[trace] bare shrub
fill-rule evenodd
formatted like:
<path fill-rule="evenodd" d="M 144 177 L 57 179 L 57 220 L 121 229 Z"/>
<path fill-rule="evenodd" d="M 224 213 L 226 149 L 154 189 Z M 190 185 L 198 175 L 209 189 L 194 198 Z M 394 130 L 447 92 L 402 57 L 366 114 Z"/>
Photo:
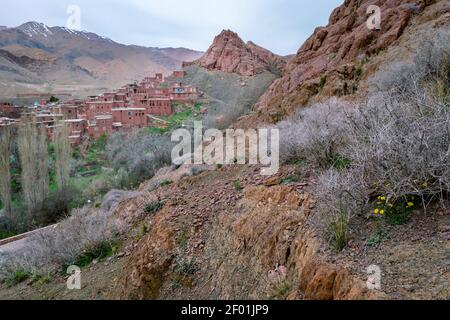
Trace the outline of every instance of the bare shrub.
<path fill-rule="evenodd" d="M 336 99 L 331 99 L 324 103 L 317 104 L 305 109 L 300 110 L 296 116 L 289 120 L 281 122 L 278 126 L 280 130 L 280 151 L 281 161 L 288 162 L 301 159 L 306 160 L 323 167 L 328 167 L 332 165 L 334 160 L 339 154 L 344 146 L 348 141 L 346 134 L 346 113 L 350 106 Z"/>
<path fill-rule="evenodd" d="M 320 212 L 327 212 L 327 215 L 331 216 L 330 220 L 324 221 L 328 224 L 335 220 L 335 219 L 342 211 L 350 215 L 361 214 L 368 203 L 367 196 L 369 192 L 369 188 L 361 173 L 354 169 L 341 171 L 330 169 L 322 173 L 319 177 L 314 189 L 314 193 L 319 200 L 317 205 Z"/>
<path fill-rule="evenodd" d="M 132 197 L 137 197 L 140 193 L 136 192 L 120 190 L 112 190 L 106 194 L 103 199 L 103 201 L 100 207 L 103 211 L 114 211 L 120 203 L 122 201 L 125 199 L 134 198 Z"/>
<path fill-rule="evenodd" d="M 79 199 L 80 193 L 75 187 L 67 186 L 63 191 L 59 192 L 53 192 L 48 195 L 45 199 L 40 207 L 36 208 L 33 215 L 35 220 L 34 222 L 39 225 L 43 225 L 44 226 L 58 221 L 62 218 L 68 215 L 70 210 L 69 208 L 71 203 L 75 203 Z"/>
<path fill-rule="evenodd" d="M 433 31 L 426 40 L 422 42 L 420 47 L 414 59 L 414 64 L 418 71 L 418 75 L 429 80 L 433 80 L 438 79 L 443 82 L 443 84 L 448 86 L 450 81 L 450 31 L 447 29 L 438 29 L 440 30 Z"/>
<path fill-rule="evenodd" d="M 23 270 L 31 274 L 43 274 L 59 270 L 64 265 L 69 265 L 75 263 L 80 256 L 87 250 L 99 246 L 106 241 L 112 242 L 128 229 L 128 226 L 118 218 L 114 216 L 114 211 L 119 202 L 129 197 L 135 197 L 135 193 L 122 192 L 115 190 L 106 196 L 100 210 L 87 207 L 73 211 L 71 216 L 54 227 L 41 230 L 27 240 L 27 245 L 23 248 L 13 252 L 0 253 L 0 279 L 5 279 L 13 275 L 16 270 Z"/>
<path fill-rule="evenodd" d="M 129 133 L 119 133 L 114 135 L 109 140 L 106 148 L 108 157 L 114 169 L 118 170 L 122 168 L 126 170 L 129 176 L 130 186 L 136 185 L 138 183 L 153 176 L 161 168 L 171 164 L 171 156 L 172 144 L 169 136 L 154 134 L 149 134 L 148 132 L 140 130 Z"/>
<path fill-rule="evenodd" d="M 439 29 L 431 31 L 425 35 L 418 48 L 416 54 L 411 61 L 398 62 L 386 65 L 378 72 L 374 75 L 370 81 L 372 92 L 384 91 L 399 95 L 414 95 L 423 90 L 423 86 L 437 85 L 448 94 L 450 77 L 450 31 L 443 29 Z"/>
<path fill-rule="evenodd" d="M 425 208 L 431 202 L 445 198 L 450 188 L 450 109 L 449 91 L 442 90 L 440 83 L 448 83 L 449 42 L 435 41 L 423 45 L 419 49 L 413 65 L 400 67 L 395 64 L 388 65 L 373 78 L 383 90 L 370 94 L 366 102 L 347 112 L 343 120 L 342 127 L 347 138 L 346 143 L 339 152 L 352 161 L 349 169 L 343 171 L 329 170 L 321 174 L 315 187 L 319 210 L 325 214 L 326 221 L 336 221 L 340 212 L 344 212 L 350 216 L 364 214 L 371 203 L 380 195 L 392 202 L 412 196 L 420 197 Z M 437 32 L 437 38 L 444 36 Z"/>
<path fill-rule="evenodd" d="M 450 115 L 448 102 L 441 101 L 434 96 L 432 92 L 422 92 L 405 100 L 388 94 L 380 94 L 371 98 L 368 103 L 362 106 L 352 115 L 350 130 L 352 141 L 346 148 L 346 153 L 352 160 L 352 165 L 355 170 L 362 172 L 365 180 L 370 182 L 372 187 L 375 192 L 397 198 L 403 197 L 407 195 L 416 195 L 423 198 L 441 197 L 450 187 L 450 170 L 448 165 L 450 158 L 450 146 L 449 142 L 450 130 Z"/>

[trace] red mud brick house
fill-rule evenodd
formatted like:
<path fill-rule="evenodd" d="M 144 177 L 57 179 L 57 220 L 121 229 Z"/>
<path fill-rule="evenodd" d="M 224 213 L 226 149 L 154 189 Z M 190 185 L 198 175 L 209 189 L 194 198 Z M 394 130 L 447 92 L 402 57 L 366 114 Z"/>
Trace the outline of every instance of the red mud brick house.
<path fill-rule="evenodd" d="M 135 102 L 136 107 L 145 108 L 146 112 L 146 114 L 150 114 L 160 116 L 169 116 L 173 114 L 172 101 L 168 98 L 162 97 L 159 97 L 155 98 L 141 99 Z"/>
<path fill-rule="evenodd" d="M 5 117 L 16 119 L 19 118 L 24 109 L 23 107 L 14 106 L 13 104 L 5 102 L 1 103 L 0 104 L 0 116 Z"/>
<path fill-rule="evenodd" d="M 126 130 L 133 128 L 143 128 L 147 126 L 146 109 L 144 108 L 139 108 L 133 107 L 135 108 L 118 108 L 112 109 L 112 114 L 113 124 L 115 129 L 122 128 Z"/>
<path fill-rule="evenodd" d="M 43 111 L 35 114 L 36 123 L 39 127 L 43 127 L 46 129 L 48 138 L 53 141 L 54 136 L 54 132 L 55 128 L 59 127 L 60 125 L 61 120 L 63 120 L 64 116 L 63 114 L 54 113 L 50 113 Z"/>
<path fill-rule="evenodd" d="M 170 87 L 170 99 L 175 102 L 192 102 L 198 99 L 198 92 L 196 88 L 191 86 L 185 85 L 182 84 L 184 83 L 176 83 Z"/>
<path fill-rule="evenodd" d="M 79 118 L 79 106 L 73 105 L 63 105 L 58 109 L 60 109 L 60 113 L 63 114 L 65 119 L 75 119 Z"/>
<path fill-rule="evenodd" d="M 186 75 L 187 74 L 186 71 L 174 71 L 172 75 L 173 78 L 184 78 Z"/>
<path fill-rule="evenodd" d="M 72 146 L 75 146 L 80 144 L 83 136 L 86 131 L 87 127 L 87 121 L 84 119 L 68 119 L 62 121 L 67 124 L 69 127 L 69 139 Z"/>
<path fill-rule="evenodd" d="M 112 115 L 99 115 L 94 117 L 94 120 L 88 120 L 87 126 L 88 134 L 91 138 L 96 139 L 100 138 L 103 135 L 110 136 L 112 133 Z"/>

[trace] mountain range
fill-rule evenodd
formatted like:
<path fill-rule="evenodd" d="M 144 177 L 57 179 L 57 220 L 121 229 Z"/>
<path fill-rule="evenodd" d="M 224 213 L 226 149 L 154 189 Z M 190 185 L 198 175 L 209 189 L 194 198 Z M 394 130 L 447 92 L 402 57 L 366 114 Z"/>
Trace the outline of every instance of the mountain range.
<path fill-rule="evenodd" d="M 64 27 L 49 27 L 44 24 L 36 22 L 29 22 L 14 28 L 0 27 L 0 84 L 1 98 L 11 98 L 21 93 L 58 92 L 66 92 L 80 96 L 103 89 L 115 88 L 125 83 L 140 79 L 156 72 L 167 74 L 181 67 L 183 61 L 190 61 L 198 59 L 203 52 L 182 48 L 166 48 L 146 47 L 134 45 L 124 45 L 90 32 L 72 30 Z"/>

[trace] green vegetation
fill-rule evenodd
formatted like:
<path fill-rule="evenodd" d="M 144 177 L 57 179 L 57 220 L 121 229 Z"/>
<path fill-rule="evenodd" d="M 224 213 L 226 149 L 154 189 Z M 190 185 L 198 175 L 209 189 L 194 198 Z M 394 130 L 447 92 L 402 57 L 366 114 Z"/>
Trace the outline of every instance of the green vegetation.
<path fill-rule="evenodd" d="M 32 274 L 30 280 L 32 284 L 38 283 L 39 284 L 46 284 L 51 282 L 52 278 L 52 273 L 48 272 L 44 274 Z"/>
<path fill-rule="evenodd" d="M 55 103 L 59 102 L 59 98 L 55 97 L 56 96 L 51 96 L 48 101 L 50 103 Z"/>
<path fill-rule="evenodd" d="M 332 232 L 332 244 L 334 249 L 339 252 L 343 250 L 347 244 L 348 219 L 347 215 L 345 214 L 343 210 L 341 210 L 334 221 L 330 223 L 330 228 Z"/>
<path fill-rule="evenodd" d="M 416 198 L 413 196 L 408 196 L 396 200 L 394 199 L 390 199 L 385 196 L 379 196 L 377 199 L 376 206 L 374 210 L 374 214 L 381 217 L 385 217 L 388 223 L 395 225 L 401 225 L 405 224 L 409 221 L 412 211 L 414 210 Z"/>
<path fill-rule="evenodd" d="M 345 156 L 338 154 L 337 154 L 333 156 L 330 161 L 331 163 L 331 167 L 332 167 L 338 170 L 348 169 L 351 165 L 352 164 L 352 160 L 349 158 Z"/>
<path fill-rule="evenodd" d="M 81 268 L 85 267 L 91 264 L 95 260 L 99 261 L 103 261 L 107 258 L 110 257 L 116 253 L 120 245 L 119 241 L 103 241 L 99 243 L 85 249 L 81 255 L 72 263 L 68 264 L 64 266 L 64 272 L 68 267 L 70 265 L 75 265 Z"/>
<path fill-rule="evenodd" d="M 148 231 L 148 228 L 146 224 L 145 223 L 141 223 L 139 228 L 138 233 L 135 238 L 138 241 L 142 239 Z"/>
<path fill-rule="evenodd" d="M 167 123 L 159 127 L 149 127 L 148 129 L 149 133 L 156 134 L 167 134 L 176 129 L 185 125 L 194 120 L 199 119 L 198 114 L 202 107 L 202 103 L 196 103 L 192 106 L 184 105 L 182 104 L 175 107 L 181 110 L 177 112 L 170 116 L 164 117 L 159 117 L 163 120 L 167 122 Z"/>
<path fill-rule="evenodd" d="M 160 187 L 167 186 L 173 184 L 173 181 L 169 180 L 165 180 L 160 183 Z"/>
<path fill-rule="evenodd" d="M 325 85 L 327 81 L 327 77 L 328 76 L 324 75 L 320 77 L 319 86 L 322 89 Z"/>
<path fill-rule="evenodd" d="M 3 281 L 6 286 L 8 288 L 16 285 L 23 282 L 31 277 L 31 273 L 24 271 L 26 270 L 21 269 L 17 269 L 9 278 L 7 278 Z"/>
<path fill-rule="evenodd" d="M 240 181 L 238 180 L 237 180 L 233 182 L 234 187 L 236 191 L 242 191 L 243 189 L 243 188 Z"/>
<path fill-rule="evenodd" d="M 164 207 L 164 203 L 160 201 L 154 201 L 147 204 L 146 205 L 144 209 L 144 213 L 148 214 L 152 214 L 157 212 L 163 208 Z"/>
<path fill-rule="evenodd" d="M 287 281 L 283 281 L 277 285 L 272 291 L 271 298 L 274 299 L 285 299 L 292 289 L 292 284 Z"/>
<path fill-rule="evenodd" d="M 298 182 L 299 180 L 299 179 L 296 175 L 292 175 L 287 177 L 283 179 L 282 178 L 281 184 L 287 185 Z"/>
<path fill-rule="evenodd" d="M 172 289 L 177 289 L 181 287 L 185 287 L 190 288 L 193 286 L 193 281 L 192 276 L 195 274 L 196 270 L 195 266 L 192 260 L 178 259 L 177 260 L 177 265 L 175 269 L 175 277 L 172 283 Z"/>
<path fill-rule="evenodd" d="M 388 236 L 388 232 L 380 229 L 370 236 L 368 240 L 367 238 L 366 245 L 369 247 L 377 247 L 382 241 L 382 240 Z"/>
<path fill-rule="evenodd" d="M 186 232 L 184 231 L 180 233 L 176 239 L 176 241 L 177 245 L 182 249 L 185 249 L 187 246 L 189 239 L 189 238 Z"/>

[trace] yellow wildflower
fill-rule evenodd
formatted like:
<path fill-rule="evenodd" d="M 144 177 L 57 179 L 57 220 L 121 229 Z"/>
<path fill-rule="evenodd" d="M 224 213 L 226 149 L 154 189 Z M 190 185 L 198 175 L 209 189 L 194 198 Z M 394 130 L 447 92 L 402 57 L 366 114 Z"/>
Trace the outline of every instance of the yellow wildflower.
<path fill-rule="evenodd" d="M 377 208 L 377 209 L 374 210 L 374 213 L 377 214 L 381 211 Z"/>
<path fill-rule="evenodd" d="M 409 207 L 413 207 L 414 205 L 414 203 L 410 202 L 408 202 L 407 206 Z"/>
<path fill-rule="evenodd" d="M 385 211 L 384 210 L 380 210 L 380 215 L 384 215 Z"/>
<path fill-rule="evenodd" d="M 385 198 L 384 196 L 380 198 L 380 200 L 385 201 L 386 200 L 386 196 Z"/>

